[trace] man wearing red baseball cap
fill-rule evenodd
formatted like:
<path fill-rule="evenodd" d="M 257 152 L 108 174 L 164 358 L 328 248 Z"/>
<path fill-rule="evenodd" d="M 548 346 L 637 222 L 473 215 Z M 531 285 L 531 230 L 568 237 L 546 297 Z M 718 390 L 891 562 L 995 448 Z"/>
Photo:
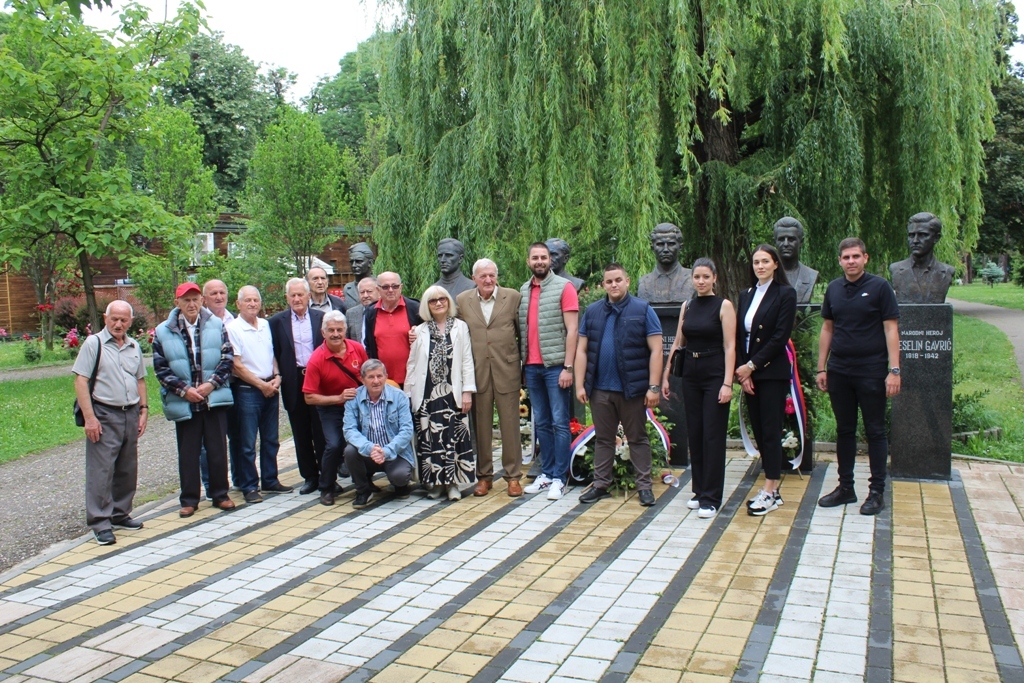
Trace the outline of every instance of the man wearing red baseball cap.
<path fill-rule="evenodd" d="M 175 291 L 176 305 L 166 320 L 156 328 L 153 346 L 154 373 L 165 390 L 162 394 L 165 418 L 175 422 L 178 451 L 179 478 L 181 487 L 179 516 L 190 517 L 198 506 L 201 486 L 199 458 L 200 448 L 205 446 L 210 470 L 210 496 L 214 506 L 222 510 L 232 510 L 235 506 L 228 496 L 228 477 L 226 443 L 226 414 L 233 401 L 228 382 L 233 368 L 233 352 L 223 322 L 202 305 L 202 292 L 195 282 L 183 282 Z"/>

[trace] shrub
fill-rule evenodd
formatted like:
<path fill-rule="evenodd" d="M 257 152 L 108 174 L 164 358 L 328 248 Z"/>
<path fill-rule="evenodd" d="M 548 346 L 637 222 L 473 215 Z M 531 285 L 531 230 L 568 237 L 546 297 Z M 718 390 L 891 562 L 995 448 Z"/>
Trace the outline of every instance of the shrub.
<path fill-rule="evenodd" d="M 34 341 L 29 341 L 24 344 L 23 352 L 25 360 L 29 363 L 35 363 L 40 361 L 42 355 L 38 343 Z"/>

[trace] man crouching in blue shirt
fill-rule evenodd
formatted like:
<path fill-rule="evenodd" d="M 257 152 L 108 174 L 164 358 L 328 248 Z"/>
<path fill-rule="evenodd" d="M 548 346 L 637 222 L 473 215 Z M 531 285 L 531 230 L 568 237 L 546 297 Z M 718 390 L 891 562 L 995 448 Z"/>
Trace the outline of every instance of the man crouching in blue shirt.
<path fill-rule="evenodd" d="M 356 509 L 366 507 L 375 489 L 371 481 L 372 474 L 384 471 L 398 498 L 406 498 L 409 494 L 409 484 L 414 468 L 413 424 L 408 397 L 400 390 L 387 384 L 387 374 L 383 363 L 375 358 L 364 362 L 360 371 L 363 384 L 357 391 L 355 398 L 345 403 L 344 432 L 346 443 L 344 458 L 357 492 L 353 505 Z"/>

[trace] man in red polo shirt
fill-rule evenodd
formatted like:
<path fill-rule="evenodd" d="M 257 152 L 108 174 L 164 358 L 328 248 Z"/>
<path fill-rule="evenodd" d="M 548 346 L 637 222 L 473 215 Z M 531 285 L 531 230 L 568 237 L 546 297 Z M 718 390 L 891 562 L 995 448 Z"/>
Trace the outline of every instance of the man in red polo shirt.
<path fill-rule="evenodd" d="M 384 363 L 388 378 L 403 386 L 406 375 L 406 365 L 411 344 L 409 337 L 409 330 L 423 322 L 418 313 L 419 304 L 417 300 L 403 296 L 401 277 L 395 272 L 385 272 L 378 275 L 377 280 L 381 295 L 376 305 L 367 312 L 365 321 L 364 338 L 367 355 L 380 360 Z"/>
<path fill-rule="evenodd" d="M 313 352 L 307 364 L 305 377 L 302 389 L 306 405 L 316 406 L 324 433 L 326 444 L 322 462 L 319 486 L 321 504 L 333 506 L 335 476 L 343 456 L 345 445 L 343 422 L 345 403 L 355 397 L 356 391 L 361 385 L 360 370 L 367 357 L 364 347 L 357 341 L 346 339 L 346 319 L 342 311 L 331 311 L 324 315 L 322 326 L 324 343 Z"/>

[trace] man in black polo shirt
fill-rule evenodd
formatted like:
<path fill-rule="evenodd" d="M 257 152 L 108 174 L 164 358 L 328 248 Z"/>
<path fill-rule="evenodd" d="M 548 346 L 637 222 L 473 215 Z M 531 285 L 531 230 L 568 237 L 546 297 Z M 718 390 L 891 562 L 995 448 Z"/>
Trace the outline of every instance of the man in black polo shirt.
<path fill-rule="evenodd" d="M 846 275 L 829 283 L 821 308 L 823 321 L 819 343 L 817 387 L 828 392 L 836 421 L 839 487 L 818 500 L 821 507 L 832 507 L 858 501 L 854 489 L 857 412 L 860 407 L 867 438 L 871 473 L 868 496 L 861 508 L 861 514 L 874 515 L 882 511 L 888 452 L 886 428 L 886 400 L 900 392 L 898 306 L 893 289 L 886 279 L 864 272 L 869 259 L 864 242 L 857 238 L 847 238 L 839 244 L 839 261 Z"/>

